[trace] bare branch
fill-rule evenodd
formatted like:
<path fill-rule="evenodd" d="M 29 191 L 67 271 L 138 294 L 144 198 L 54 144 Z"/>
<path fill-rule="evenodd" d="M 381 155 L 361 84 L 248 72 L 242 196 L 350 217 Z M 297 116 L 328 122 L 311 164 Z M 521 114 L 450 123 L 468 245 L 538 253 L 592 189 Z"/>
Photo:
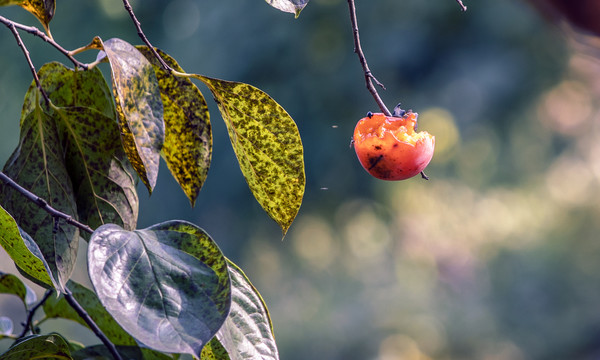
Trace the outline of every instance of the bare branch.
<path fill-rule="evenodd" d="M 122 358 L 118 352 L 115 345 L 110 341 L 89 315 L 86 311 L 77 301 L 74 297 L 69 289 L 66 289 L 63 295 L 65 299 L 69 304 L 78 314 L 86 323 L 94 333 L 102 342 L 107 348 L 113 356 L 115 360 L 122 360 Z"/>
<path fill-rule="evenodd" d="M 65 220 L 69 224 L 75 226 L 81 230 L 91 234 L 94 230 L 87 225 L 81 223 L 76 220 L 71 216 L 56 209 L 50 206 L 45 200 L 29 191 L 18 184 L 7 175 L 0 171 L 0 179 L 8 185 L 19 192 L 25 197 L 37 205 L 52 216 L 56 218 L 60 218 Z"/>
<path fill-rule="evenodd" d="M 37 87 L 41 93 L 46 103 L 46 105 L 50 105 L 50 100 L 47 94 L 42 87 L 41 83 L 34 65 L 31 59 L 30 54 L 28 50 L 22 41 L 18 31 L 13 22 L 7 25 L 13 34 L 16 40 L 18 45 L 22 50 L 25 56 L 27 62 L 31 71 L 35 82 Z"/>
<path fill-rule="evenodd" d="M 378 93 L 373 83 L 373 82 L 385 90 L 385 86 L 376 79 L 369 68 L 361 46 L 358 27 L 354 0 L 348 0 L 351 24 L 352 26 L 354 41 L 354 51 L 358 56 L 363 69 L 367 88 L 372 95 L 382 112 L 387 116 L 391 116 L 391 112 L 387 108 Z"/>
<path fill-rule="evenodd" d="M 141 28 L 141 25 L 134 13 L 132 8 L 128 0 L 123 0 L 124 6 L 127 11 L 132 19 L 133 22 L 137 30 L 138 35 L 142 40 L 149 48 L 152 52 L 155 57 L 157 58 L 164 70 L 170 73 L 174 70 L 165 62 L 152 45 L 147 38 Z"/>
<path fill-rule="evenodd" d="M 28 314 L 26 321 L 23 325 L 24 325 L 23 331 L 21 333 L 18 337 L 18 340 L 26 335 L 28 331 L 30 331 L 35 334 L 35 330 L 33 324 L 33 317 L 35 313 L 47 300 L 54 292 L 51 288 L 45 292 L 43 297 L 33 308 L 29 309 Z"/>
<path fill-rule="evenodd" d="M 87 69 L 87 65 L 82 63 L 75 59 L 69 51 L 65 49 L 57 43 L 50 37 L 36 27 L 32 26 L 27 26 L 10 20 L 4 17 L 0 16 L 0 23 L 2 23 L 10 29 L 15 28 L 29 33 L 42 39 L 53 46 L 60 52 L 68 58 L 75 66 L 83 69 Z"/>

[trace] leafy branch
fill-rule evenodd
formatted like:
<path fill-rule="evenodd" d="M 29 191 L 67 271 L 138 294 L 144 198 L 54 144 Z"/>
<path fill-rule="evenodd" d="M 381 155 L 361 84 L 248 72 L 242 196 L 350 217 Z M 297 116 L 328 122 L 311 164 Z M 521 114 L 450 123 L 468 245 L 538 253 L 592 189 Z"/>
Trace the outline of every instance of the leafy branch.
<path fill-rule="evenodd" d="M 77 221 L 70 216 L 50 206 L 47 201 L 24 188 L 18 184 L 4 173 L 0 171 L 0 179 L 8 185 L 16 190 L 26 198 L 31 201 L 56 219 L 63 219 L 69 224 L 91 234 L 95 231 L 90 227 Z M 116 360 L 122 360 L 122 359 L 115 346 L 104 334 L 102 331 L 91 318 L 84 308 L 80 305 L 69 290 L 65 288 L 64 295 L 65 299 L 71 306 L 88 325 L 94 333 L 103 343 L 111 353 Z M 33 316 L 39 307 L 43 305 L 53 292 L 53 290 L 48 290 L 41 301 L 29 310 L 28 316 L 22 333 L 20 334 L 19 338 L 24 337 L 26 333 L 30 330 L 35 333 L 32 323 Z"/>
<path fill-rule="evenodd" d="M 242 171 L 255 198 L 285 233 L 298 213 L 305 187 L 303 148 L 297 126 L 289 114 L 269 95 L 251 85 L 183 72 L 175 60 L 150 44 L 128 0 L 122 0 L 140 37 L 147 46 L 136 47 L 118 38 L 103 41 L 98 36 L 88 45 L 68 52 L 53 40 L 48 25 L 54 14 L 54 0 L 35 2 L 8 1 L 0 5 L 20 5 L 35 15 L 47 32 L 0 17 L 0 22 L 10 30 L 24 54 L 34 79 L 25 97 L 22 111 L 19 144 L 0 173 L 0 222 L 0 244 L 28 277 L 47 288 L 57 289 L 63 296 L 54 306 L 50 290 L 28 314 L 21 338 L 31 331 L 33 336 L 18 342 L 19 346 L 33 348 L 34 355 L 49 354 L 69 358 L 68 342 L 58 334 L 38 335 L 40 322 L 33 322 L 34 313 L 43 305 L 46 316 L 70 319 L 90 328 L 103 343 L 102 352 L 109 351 L 115 359 L 122 359 L 115 346 L 131 347 L 140 351 L 139 344 L 151 344 L 151 351 L 223 359 L 241 351 L 265 358 L 278 359 L 270 317 L 259 293 L 235 264 L 229 262 L 209 235 L 196 225 L 178 220 L 157 224 L 146 229 L 137 229 L 138 204 L 135 171 L 151 192 L 155 185 L 161 155 L 193 205 L 210 165 L 212 138 L 208 109 L 203 95 L 191 79 L 200 80 L 211 91 L 229 131 L 230 139 Z M 55 62 L 43 65 L 37 72 L 19 31 L 25 31 L 51 44 L 73 62 L 75 70 Z M 80 236 L 90 234 L 87 259 L 88 273 L 94 289 L 80 290 L 70 279 L 75 263 Z M 86 50 L 100 50 L 95 62 L 85 65 L 73 57 Z M 96 64 L 105 61 L 111 66 L 112 93 Z M 175 303 L 161 294 L 174 289 L 184 301 Z M 133 315 L 124 304 L 133 304 L 141 310 Z M 47 340 L 61 343 L 55 348 L 47 350 Z M 157 338 L 156 318 L 164 324 Z M 304 5 L 295 4 L 296 15 Z M 118 253 L 126 243 L 129 251 Z M 265 354 L 264 343 L 270 344 Z M 16 346 L 9 351 L 22 351 Z M 113 276 L 121 270 L 123 276 Z M 90 347 L 81 351 L 95 351 Z"/>
<path fill-rule="evenodd" d="M 7 175 L 0 171 L 0 179 L 4 182 L 9 186 L 16 190 L 20 193 L 26 198 L 38 206 L 56 219 L 61 219 L 65 220 L 68 224 L 72 225 L 86 232 L 91 234 L 94 230 L 86 224 L 83 224 L 74 219 L 72 216 L 58 210 L 49 205 L 47 201 L 31 192 L 23 187 L 17 183 Z"/>

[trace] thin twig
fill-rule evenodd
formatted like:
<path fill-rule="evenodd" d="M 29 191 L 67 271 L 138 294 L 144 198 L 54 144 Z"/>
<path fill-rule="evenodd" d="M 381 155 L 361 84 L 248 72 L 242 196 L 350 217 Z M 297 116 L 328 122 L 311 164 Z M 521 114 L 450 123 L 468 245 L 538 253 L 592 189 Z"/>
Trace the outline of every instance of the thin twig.
<path fill-rule="evenodd" d="M 50 105 L 50 100 L 46 92 L 42 87 L 41 83 L 34 65 L 31 59 L 30 54 L 28 50 L 24 44 L 17 29 L 13 23 L 7 25 L 13 34 L 16 40 L 18 45 L 22 50 L 25 56 L 27 62 L 31 71 L 35 82 L 37 87 L 41 93 L 46 103 L 46 105 Z"/>
<path fill-rule="evenodd" d="M 102 342 L 107 348 L 113 356 L 115 360 L 122 360 L 122 358 L 115 346 L 106 336 L 89 315 L 86 311 L 77 301 L 69 289 L 65 289 L 65 291 L 63 295 L 65 299 L 69 304 L 78 314 L 86 323 L 94 333 Z"/>
<path fill-rule="evenodd" d="M 142 40 L 149 48 L 153 54 L 158 60 L 165 71 L 166 71 L 170 74 L 173 70 L 162 58 L 155 49 L 149 41 L 141 28 L 141 24 L 138 20 L 134 13 L 132 8 L 128 0 L 122 0 L 125 8 L 129 14 L 136 28 L 138 35 Z"/>
<path fill-rule="evenodd" d="M 41 209 L 45 211 L 55 218 L 59 218 L 64 219 L 67 223 L 76 227 L 83 231 L 91 234 L 94 230 L 90 227 L 77 221 L 73 217 L 54 208 L 49 205 L 46 200 L 34 194 L 21 186 L 8 176 L 0 171 L 0 180 L 1 180 L 19 192 L 29 200 L 38 205 Z"/>
<path fill-rule="evenodd" d="M 42 299 L 33 307 L 28 311 L 28 315 L 22 332 L 18 337 L 19 339 L 25 336 L 30 329 L 35 335 L 35 330 L 33 324 L 33 317 L 35 313 L 47 300 L 54 292 L 52 289 L 48 289 L 45 293 Z"/>
<path fill-rule="evenodd" d="M 65 49 L 57 43 L 50 37 L 36 27 L 32 26 L 27 26 L 10 20 L 4 17 L 0 16 L 0 22 L 9 28 L 12 26 L 17 29 L 22 30 L 40 38 L 50 44 L 69 59 L 75 66 L 83 69 L 87 69 L 87 65 L 76 60 L 69 51 Z"/>
<path fill-rule="evenodd" d="M 463 4 L 462 0 L 456 0 L 457 2 L 460 6 L 462 11 L 467 11 L 467 7 Z"/>
<path fill-rule="evenodd" d="M 382 112 L 387 116 L 391 116 L 391 113 L 385 105 L 373 83 L 374 82 L 385 90 L 385 87 L 374 76 L 369 68 L 361 46 L 360 40 L 354 0 L 348 0 L 351 24 L 352 26 L 354 41 L 354 51 L 358 56 L 363 69 L 367 88 L 372 95 Z"/>

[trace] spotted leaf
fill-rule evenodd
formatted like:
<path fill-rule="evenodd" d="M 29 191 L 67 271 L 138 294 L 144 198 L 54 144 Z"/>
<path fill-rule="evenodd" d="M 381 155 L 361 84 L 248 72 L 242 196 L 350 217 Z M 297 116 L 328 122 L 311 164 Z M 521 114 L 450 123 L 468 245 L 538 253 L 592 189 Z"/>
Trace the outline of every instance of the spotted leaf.
<path fill-rule="evenodd" d="M 115 223 L 133 230 L 136 226 L 138 211 L 138 199 L 135 185 L 134 172 L 121 145 L 119 130 L 115 120 L 116 114 L 110 91 L 102 74 L 97 68 L 86 71 L 78 71 L 70 69 L 59 63 L 47 63 L 39 70 L 38 75 L 43 86 L 55 107 L 52 116 L 58 127 L 62 143 L 65 149 L 65 164 L 73 185 L 80 221 L 94 228 L 106 223 Z M 26 95 L 22 112 L 25 116 L 34 109 L 39 99 L 35 96 L 36 86 L 33 82 Z"/>
<path fill-rule="evenodd" d="M 41 23 L 45 27 L 46 33 L 50 35 L 49 24 L 52 19 L 54 15 L 55 9 L 55 0 L 0 0 L 0 6 L 18 5 L 25 9 L 34 15 Z"/>
<path fill-rule="evenodd" d="M 4 172 L 19 184 L 47 201 L 50 206 L 76 218 L 77 213 L 72 184 L 65 165 L 64 152 L 60 139 L 59 131 L 51 115 L 45 113 L 39 105 L 34 111 L 26 115 L 22 122 L 19 144 L 5 165 Z M 79 232 L 77 228 L 55 219 L 38 205 L 28 201 L 24 201 L 20 193 L 8 186 L 3 186 L 0 190 L 0 201 L 8 212 L 15 215 L 15 222 L 34 239 L 48 265 L 53 276 L 61 287 L 66 283 L 75 265 L 79 236 Z"/>
<path fill-rule="evenodd" d="M 152 64 L 132 45 L 118 38 L 114 38 L 103 42 L 103 51 L 98 57 L 106 56 L 110 64 L 112 75 L 113 91 L 115 99 L 123 146 L 132 165 L 150 192 L 155 187 L 159 169 L 160 153 L 164 142 L 165 132 L 163 117 L 163 108 L 157 79 Z"/>
<path fill-rule="evenodd" d="M 207 175 L 210 164 L 212 152 L 212 136 L 208 108 L 205 100 L 202 94 L 195 84 L 188 78 L 175 76 L 166 72 L 148 47 L 138 45 L 137 49 L 144 54 L 153 65 L 157 76 L 164 110 L 165 132 L 165 140 L 162 153 L 168 167 L 193 206 Z M 173 58 L 161 51 L 157 50 L 165 62 L 175 70 L 184 72 Z"/>
<path fill-rule="evenodd" d="M 288 113 L 266 93 L 248 84 L 227 81 L 196 75 L 196 77 L 205 83 L 212 92 L 227 126 L 231 142 L 244 176 L 253 194 L 262 207 L 281 227 L 284 235 L 299 211 L 305 188 L 305 178 L 303 154 L 303 148 L 297 126 Z"/>
<path fill-rule="evenodd" d="M 60 359 L 65 360 L 72 359 L 68 343 L 63 337 L 58 334 L 54 333 L 47 335 L 34 335 L 20 339 L 4 353 L 1 356 L 2 360 L 44 359 Z"/>
<path fill-rule="evenodd" d="M 11 258 L 19 269 L 33 279 L 35 279 L 45 287 L 55 287 L 54 282 L 50 275 L 50 270 L 37 245 L 28 235 L 21 233 L 15 221 L 12 217 L 5 209 L 0 206 L 0 244 Z M 29 250 L 33 247 L 33 251 Z"/>
<path fill-rule="evenodd" d="M 174 221 L 156 225 L 143 230 L 127 231 L 114 224 L 103 225 L 95 231 L 91 238 L 88 250 L 88 268 L 91 280 L 100 301 L 122 328 L 148 347 L 162 352 L 187 353 L 197 357 L 206 343 L 213 337 L 226 319 L 231 303 L 231 290 L 226 260 L 212 239 L 201 229 L 192 224 L 181 221 Z"/>

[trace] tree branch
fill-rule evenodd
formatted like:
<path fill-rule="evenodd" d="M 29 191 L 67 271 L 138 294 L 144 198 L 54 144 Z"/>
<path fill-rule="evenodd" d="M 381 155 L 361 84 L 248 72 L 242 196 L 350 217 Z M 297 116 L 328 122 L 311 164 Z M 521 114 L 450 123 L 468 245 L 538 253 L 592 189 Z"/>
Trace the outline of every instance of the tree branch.
<path fill-rule="evenodd" d="M 149 48 L 155 57 L 157 58 L 164 70 L 170 73 L 174 70 L 165 62 L 152 45 L 147 38 L 141 28 L 141 25 L 134 13 L 132 8 L 128 0 L 122 0 L 125 8 L 129 14 L 136 28 L 138 35 L 142 40 Z"/>
<path fill-rule="evenodd" d="M 369 68 L 361 46 L 356 13 L 355 3 L 354 0 L 348 0 L 348 2 L 350 17 L 353 33 L 354 41 L 354 51 L 357 55 L 363 69 L 367 88 L 375 100 L 382 112 L 387 116 L 391 116 L 391 113 L 385 105 L 373 83 L 373 82 L 385 89 L 384 85 L 376 79 Z"/>
<path fill-rule="evenodd" d="M 7 175 L 0 171 L 0 179 L 8 185 L 19 192 L 29 200 L 38 205 L 41 209 L 45 211 L 55 218 L 59 218 L 64 219 L 67 223 L 76 227 L 83 231 L 91 234 L 94 230 L 87 225 L 81 223 L 76 220 L 71 216 L 56 209 L 50 206 L 45 200 L 29 191 L 18 184 Z"/>
<path fill-rule="evenodd" d="M 33 324 L 33 317 L 35 313 L 47 300 L 54 292 L 51 288 L 45 292 L 45 293 L 42 299 L 32 308 L 28 311 L 28 315 L 25 323 L 23 324 L 24 326 L 23 330 L 17 339 L 19 339 L 25 336 L 29 330 L 35 334 L 35 330 Z"/>
<path fill-rule="evenodd" d="M 50 37 L 36 27 L 32 26 L 27 26 L 10 20 L 0 15 L 0 22 L 6 26 L 10 29 L 12 25 L 12 27 L 29 33 L 42 39 L 46 42 L 50 44 L 69 59 L 75 66 L 84 69 L 88 69 L 87 65 L 80 62 L 73 57 L 72 54 L 57 43 Z"/>
<path fill-rule="evenodd" d="M 467 11 L 467 7 L 463 4 L 462 0 L 456 0 L 459 5 L 460 6 L 462 11 Z"/>
<path fill-rule="evenodd" d="M 42 87 L 41 83 L 34 65 L 31 59 L 30 54 L 28 50 L 22 41 L 18 31 L 15 26 L 13 22 L 7 25 L 13 34 L 16 40 L 19 47 L 20 47 L 24 54 L 37 87 L 41 93 L 47 105 L 51 104 L 50 103 L 50 99 L 45 91 Z"/>
<path fill-rule="evenodd" d="M 108 349 L 113 356 L 115 360 L 122 360 L 122 358 L 115 346 L 106 336 L 89 315 L 86 311 L 77 301 L 73 296 L 69 289 L 65 289 L 65 291 L 63 295 L 65 299 L 69 304 L 87 324 L 93 332 L 102 342 Z"/>

